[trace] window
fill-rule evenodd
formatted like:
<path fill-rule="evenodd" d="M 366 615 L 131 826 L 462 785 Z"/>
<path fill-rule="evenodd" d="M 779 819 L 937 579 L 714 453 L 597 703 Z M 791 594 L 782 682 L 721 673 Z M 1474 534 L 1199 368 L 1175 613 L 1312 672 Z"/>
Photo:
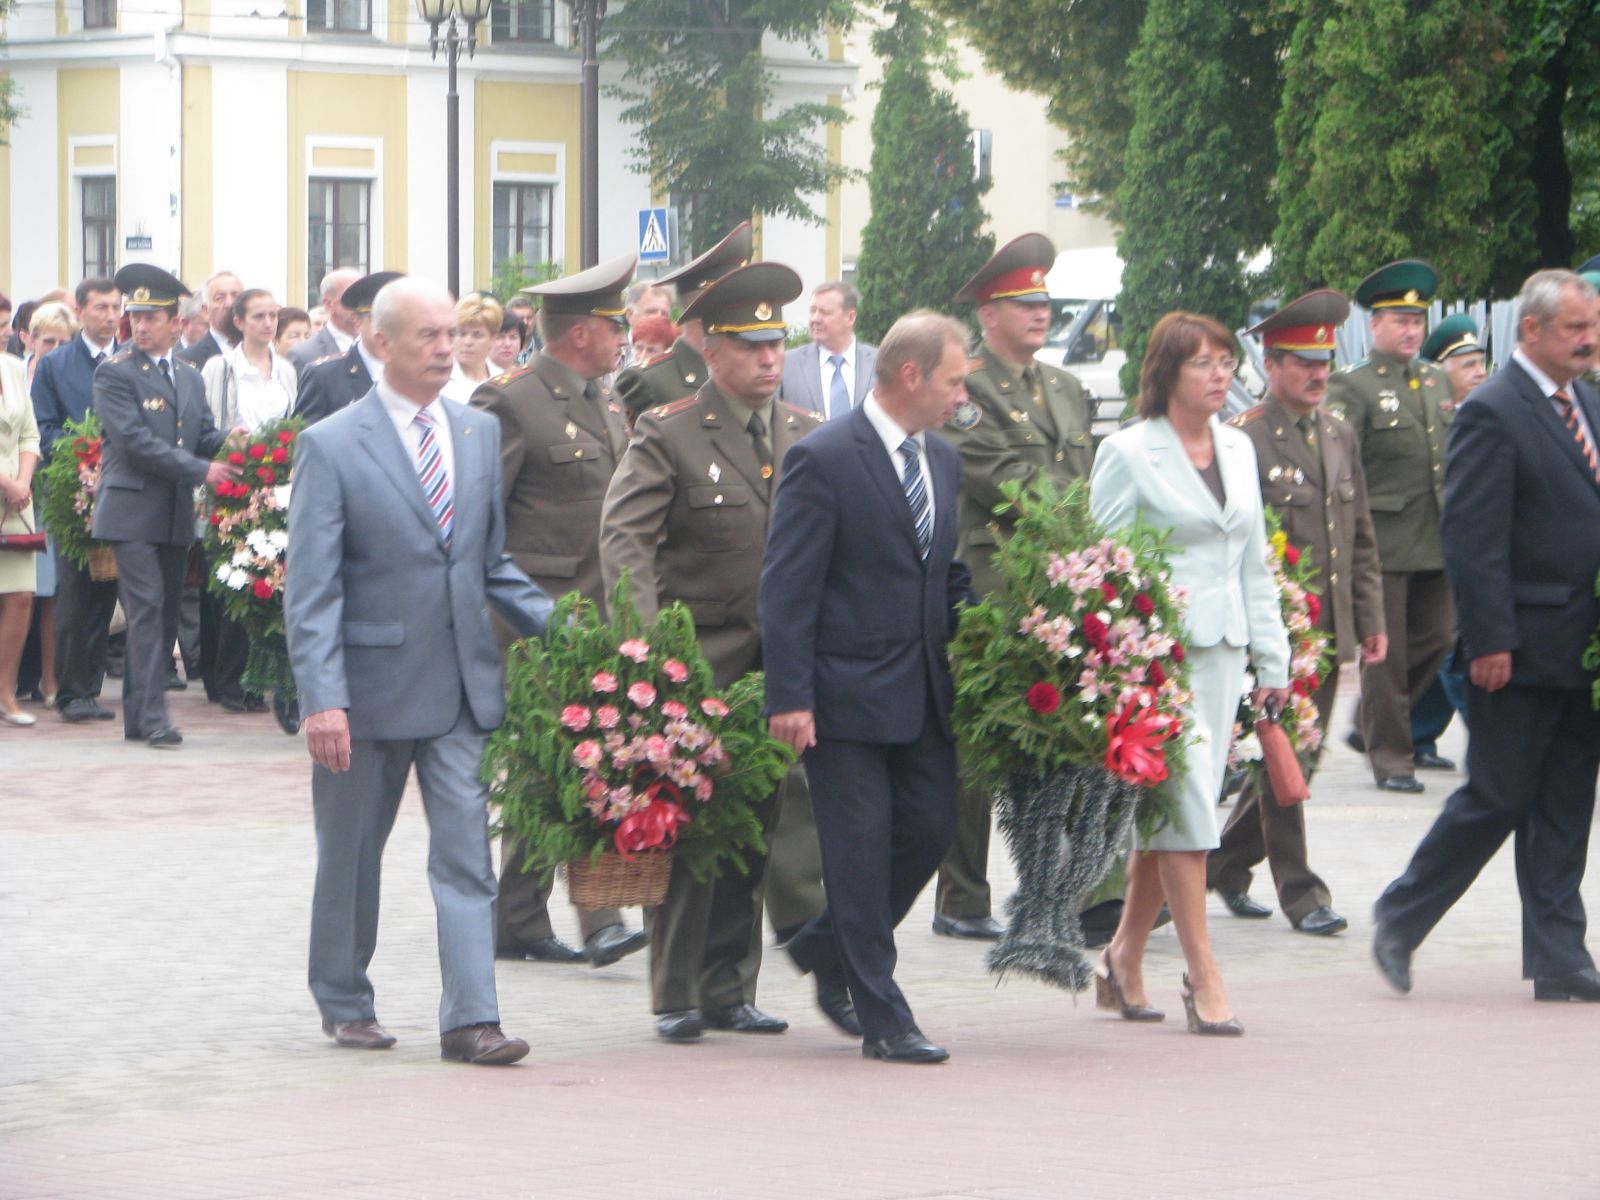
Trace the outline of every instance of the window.
<path fill-rule="evenodd" d="M 83 0 L 83 25 L 84 29 L 115 28 L 117 16 L 116 11 L 116 0 Z"/>
<path fill-rule="evenodd" d="M 511 42 L 551 42 L 554 36 L 554 0 L 509 0 L 492 5 L 490 12 L 491 42 L 497 44 Z"/>
<path fill-rule="evenodd" d="M 352 33 L 372 33 L 372 17 L 371 0 L 306 0 L 306 24 L 309 31 Z M 95 0 L 85 0 L 89 3 Z"/>
<path fill-rule="evenodd" d="M 310 178 L 308 189 L 308 300 L 308 307 L 321 303 L 317 290 L 324 275 L 336 268 L 350 268 L 363 275 L 369 273 L 372 182 L 365 180 Z"/>
<path fill-rule="evenodd" d="M 89 176 L 81 179 L 82 248 L 83 276 L 109 277 L 116 272 L 116 181 L 114 176 Z"/>
<path fill-rule="evenodd" d="M 553 262 L 553 207 L 555 187 L 549 184 L 519 183 L 495 183 L 493 190 L 493 216 L 492 269 L 498 269 L 501 263 L 514 255 L 520 255 L 526 266 Z"/>

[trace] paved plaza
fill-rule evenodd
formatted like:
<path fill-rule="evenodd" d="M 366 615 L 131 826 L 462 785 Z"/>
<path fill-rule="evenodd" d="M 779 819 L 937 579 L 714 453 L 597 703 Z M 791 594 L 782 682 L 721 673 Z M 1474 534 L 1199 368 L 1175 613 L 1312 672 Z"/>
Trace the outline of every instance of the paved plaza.
<path fill-rule="evenodd" d="M 1352 929 L 1331 941 L 1295 934 L 1283 920 L 1240 922 L 1212 899 L 1212 933 L 1246 1037 L 1235 1042 L 1187 1036 L 1177 993 L 1182 961 L 1170 926 L 1153 936 L 1146 974 L 1164 1025 L 1127 1025 L 1060 991 L 984 972 L 984 948 L 931 935 L 931 888 L 901 929 L 899 977 L 925 1031 L 954 1055 L 940 1068 L 868 1063 L 814 1011 L 809 984 L 774 954 L 762 979 L 761 1006 L 792 1021 L 781 1038 L 710 1034 L 698 1045 L 666 1045 L 652 1037 L 642 953 L 610 968 L 499 963 L 502 1023 L 534 1046 L 523 1065 L 495 1070 L 440 1062 L 435 1021 L 438 984 L 421 806 L 408 797 L 390 844 L 376 979 L 379 1016 L 400 1044 L 383 1054 L 336 1050 L 323 1036 L 304 978 L 313 859 L 307 754 L 266 716 L 228 716 L 194 690 L 174 698 L 185 747 L 167 754 L 122 741 L 119 723 L 69 726 L 47 717 L 32 731 L 0 731 L 0 1198 L 11 1200 L 298 1198 L 818 1198 L 822 1200 L 1022 1200 L 1035 1197 L 1600 1197 L 1600 1154 L 1591 1140 L 1600 1099 L 1600 1012 L 1590 1006 L 1535 1004 L 1519 976 L 1517 913 L 1510 855 L 1503 852 L 1416 957 L 1414 994 L 1394 997 L 1370 965 L 1371 901 L 1405 861 L 1457 776 L 1428 774 L 1426 795 L 1397 798 L 1372 789 L 1363 762 L 1341 745 L 1332 750 L 1308 813 L 1313 858 Z M 994 867 L 998 896 L 1009 894 L 1012 876 L 997 838 Z M 559 933 L 577 939 L 565 901 L 553 906 Z M 1257 878 L 1255 898 L 1275 905 L 1268 881 Z M 1442 752 L 1461 754 L 1455 729 Z"/>

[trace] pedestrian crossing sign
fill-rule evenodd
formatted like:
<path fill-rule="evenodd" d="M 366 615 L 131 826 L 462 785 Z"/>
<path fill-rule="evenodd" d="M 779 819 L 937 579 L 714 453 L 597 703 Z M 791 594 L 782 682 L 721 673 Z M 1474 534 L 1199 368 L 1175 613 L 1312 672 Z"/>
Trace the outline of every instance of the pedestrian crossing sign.
<path fill-rule="evenodd" d="M 667 263 L 671 257 L 668 234 L 667 210 L 664 206 L 638 210 L 638 257 L 640 264 Z"/>

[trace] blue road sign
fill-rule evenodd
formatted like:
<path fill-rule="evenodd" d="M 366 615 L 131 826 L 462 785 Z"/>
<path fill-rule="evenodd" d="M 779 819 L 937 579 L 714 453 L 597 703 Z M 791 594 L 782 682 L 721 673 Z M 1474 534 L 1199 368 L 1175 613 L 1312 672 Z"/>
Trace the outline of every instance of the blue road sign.
<path fill-rule="evenodd" d="M 640 265 L 666 263 L 670 258 L 670 249 L 668 235 L 667 210 L 664 206 L 638 210 L 638 256 Z"/>

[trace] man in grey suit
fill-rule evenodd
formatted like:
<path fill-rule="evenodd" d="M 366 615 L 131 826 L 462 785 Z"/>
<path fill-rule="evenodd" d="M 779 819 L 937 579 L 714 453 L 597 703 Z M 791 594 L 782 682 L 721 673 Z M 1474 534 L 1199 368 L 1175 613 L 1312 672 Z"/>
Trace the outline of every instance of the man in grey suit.
<path fill-rule="evenodd" d="M 342 302 L 345 290 L 361 276 L 361 272 L 348 268 L 338 268 L 324 275 L 319 288 L 320 301 L 328 317 L 321 329 L 292 349 L 286 356 L 299 378 L 309 365 L 329 356 L 347 352 L 359 334 L 359 314 Z"/>
<path fill-rule="evenodd" d="M 486 737 L 505 717 L 505 691 L 488 609 L 491 603 L 521 637 L 542 633 L 553 604 L 505 554 L 498 420 L 439 396 L 451 372 L 456 317 L 449 293 L 421 280 L 401 279 L 385 287 L 376 300 L 370 331 L 384 374 L 368 395 L 305 432 L 297 444 L 289 527 L 294 562 L 286 587 L 286 629 L 313 767 L 312 787 L 318 858 L 312 913 L 309 980 L 327 1034 L 343 1047 L 383 1050 L 395 1042 L 377 1022 L 367 969 L 376 946 L 381 856 L 408 776 L 415 766 L 430 832 L 429 878 L 435 900 L 443 991 L 440 1008 L 441 1057 L 479 1064 L 512 1064 L 528 1054 L 528 1045 L 500 1029 L 494 972 L 495 877 L 489 846 L 486 791 L 478 772 Z"/>
<path fill-rule="evenodd" d="M 836 419 L 860 405 L 872 387 L 878 348 L 858 341 L 853 333 L 860 299 L 857 290 L 844 282 L 831 282 L 820 285 L 813 293 L 809 314 L 809 330 L 813 341 L 786 354 L 782 376 L 781 397 L 785 402 L 821 415 L 826 420 Z"/>

